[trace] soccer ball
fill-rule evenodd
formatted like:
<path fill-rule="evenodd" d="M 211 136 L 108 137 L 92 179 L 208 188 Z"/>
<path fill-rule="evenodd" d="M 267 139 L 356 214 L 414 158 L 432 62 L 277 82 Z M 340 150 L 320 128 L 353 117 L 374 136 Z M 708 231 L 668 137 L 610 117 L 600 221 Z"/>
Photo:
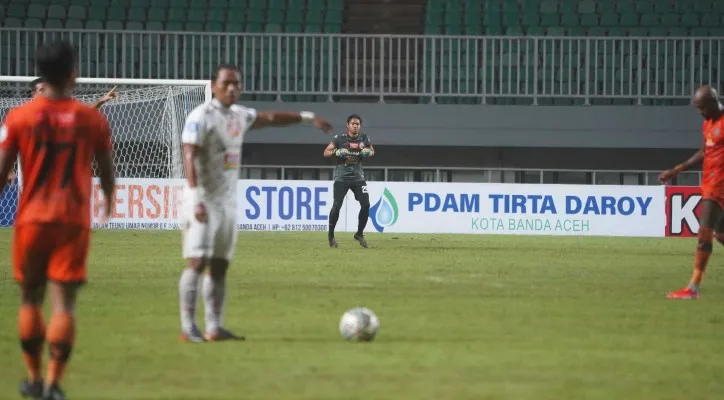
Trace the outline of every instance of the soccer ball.
<path fill-rule="evenodd" d="M 344 313 L 341 319 L 339 327 L 341 333 L 344 339 L 351 341 L 364 341 L 368 342 L 374 340 L 378 331 L 380 324 L 378 317 L 369 309 L 363 307 L 359 307 L 348 310 Z"/>

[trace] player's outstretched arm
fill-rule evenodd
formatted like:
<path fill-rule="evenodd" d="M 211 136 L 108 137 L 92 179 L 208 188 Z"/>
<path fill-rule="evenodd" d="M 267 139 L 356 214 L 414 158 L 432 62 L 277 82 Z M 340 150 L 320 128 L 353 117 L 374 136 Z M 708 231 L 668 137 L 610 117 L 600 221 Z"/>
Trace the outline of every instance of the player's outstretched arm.
<path fill-rule="evenodd" d="M 668 182 L 679 174 L 680 172 L 685 171 L 699 164 L 703 161 L 704 157 L 704 150 L 703 148 L 699 150 L 686 161 L 678 165 L 673 168 L 666 170 L 661 173 L 658 180 L 662 183 Z"/>
<path fill-rule="evenodd" d="M 258 112 L 255 120 L 251 128 L 256 129 L 273 126 L 274 127 L 280 127 L 295 124 L 302 122 L 310 122 L 317 128 L 325 132 L 329 132 L 332 128 L 331 124 L 327 121 L 316 116 L 314 113 L 305 111 L 299 112 L 291 112 L 274 111 L 270 112 Z"/>
<path fill-rule="evenodd" d="M 109 101 L 118 97 L 116 90 L 117 87 L 114 86 L 114 87 L 97 101 L 96 102 L 93 106 L 94 108 L 98 109 L 103 105 Z"/>

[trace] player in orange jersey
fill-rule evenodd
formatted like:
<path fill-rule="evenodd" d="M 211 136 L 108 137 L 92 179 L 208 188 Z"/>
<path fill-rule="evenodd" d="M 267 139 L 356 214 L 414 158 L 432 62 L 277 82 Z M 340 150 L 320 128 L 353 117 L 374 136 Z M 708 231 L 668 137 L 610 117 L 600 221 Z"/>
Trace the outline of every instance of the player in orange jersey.
<path fill-rule="evenodd" d="M 74 307 L 78 289 L 86 281 L 86 267 L 91 221 L 92 159 L 96 158 L 100 171 L 101 186 L 104 192 L 104 218 L 109 218 L 115 182 L 114 177 L 110 128 L 105 118 L 100 112 L 73 99 L 76 61 L 74 48 L 66 41 L 40 45 L 36 55 L 37 68 L 46 84 L 43 94 L 9 112 L 0 130 L 0 191 L 4 188 L 7 176 L 15 159 L 19 156 L 24 180 L 14 227 L 13 250 L 14 275 L 21 288 L 21 306 L 19 312 L 19 334 L 27 371 L 27 379 L 21 383 L 20 391 L 23 396 L 44 399 L 61 400 L 65 398 L 59 385 L 74 343 L 75 329 Z M 46 331 L 42 308 L 46 286 L 48 282 L 52 306 L 52 314 Z M 50 356 L 45 380 L 41 378 L 41 353 L 45 340 L 49 344 Z"/>
<path fill-rule="evenodd" d="M 668 294 L 669 299 L 697 299 L 699 295 L 699 289 L 712 249 L 712 243 L 714 236 L 720 243 L 724 244 L 724 222 L 721 218 L 724 207 L 724 117 L 724 106 L 720 103 L 716 91 L 706 84 L 697 89 L 694 95 L 693 102 L 704 118 L 703 127 L 703 146 L 687 161 L 661 173 L 659 180 L 663 183 L 669 181 L 681 172 L 703 162 L 702 180 L 701 184 L 702 198 L 701 210 L 699 218 L 698 242 L 693 272 L 689 285 L 682 289 Z"/>
<path fill-rule="evenodd" d="M 98 109 L 102 106 L 109 101 L 119 97 L 116 91 L 117 87 L 113 87 L 93 104 L 93 107 Z M 46 86 L 44 81 L 42 77 L 39 77 L 31 82 L 31 97 L 35 97 L 43 93 L 43 91 Z M 16 170 L 11 170 L 8 175 L 7 182 L 9 184 L 13 184 L 17 176 Z"/>

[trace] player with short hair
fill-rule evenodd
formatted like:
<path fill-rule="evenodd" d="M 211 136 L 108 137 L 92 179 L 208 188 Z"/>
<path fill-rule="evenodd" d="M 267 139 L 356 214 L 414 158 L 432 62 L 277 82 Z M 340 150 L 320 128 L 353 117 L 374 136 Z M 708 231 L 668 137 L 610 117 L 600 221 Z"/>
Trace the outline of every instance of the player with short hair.
<path fill-rule="evenodd" d="M 218 66 L 211 80 L 213 100 L 197 107 L 188 116 L 182 133 L 183 159 L 186 176 L 181 216 L 183 235 L 183 256 L 187 262 L 179 282 L 180 309 L 182 333 L 180 340 L 194 342 L 244 339 L 225 328 L 222 320 L 226 283 L 226 273 L 233 254 L 237 236 L 237 185 L 241 160 L 241 147 L 244 136 L 248 130 L 274 126 L 280 127 L 306 121 L 325 132 L 332 128 L 328 122 L 315 116 L 313 112 L 263 112 L 235 104 L 241 95 L 241 75 L 237 66 L 225 64 Z M 205 335 L 201 333 L 195 322 L 198 283 L 207 264 L 211 267 L 203 277 L 202 289 L 205 305 Z"/>
<path fill-rule="evenodd" d="M 720 243 L 724 244 L 724 221 L 721 216 L 724 208 L 724 117 L 724 106 L 720 103 L 716 90 L 706 84 L 696 90 L 692 102 L 704 118 L 703 127 L 703 146 L 687 161 L 661 173 L 659 180 L 664 183 L 672 179 L 681 172 L 687 170 L 703 161 L 703 166 L 701 188 L 702 193 L 701 210 L 699 218 L 698 242 L 693 271 L 689 285 L 683 289 L 667 294 L 669 299 L 697 299 L 699 295 L 700 285 L 709 259 L 712 252 L 712 243 L 714 236 Z"/>
<path fill-rule="evenodd" d="M 27 379 L 21 383 L 20 390 L 22 396 L 56 400 L 65 399 L 60 383 L 74 345 L 76 325 L 74 311 L 78 289 L 86 280 L 86 268 L 91 222 L 92 162 L 95 156 L 100 170 L 100 180 L 104 195 L 104 220 L 109 219 L 115 182 L 112 160 L 111 132 L 107 121 L 99 111 L 71 98 L 76 76 L 76 55 L 73 46 L 64 40 L 40 45 L 36 55 L 37 68 L 46 85 L 41 95 L 10 111 L 0 129 L 0 192 L 3 188 L 15 158 L 20 157 L 24 181 L 15 222 L 13 242 L 13 258 L 14 276 L 21 289 L 21 303 L 18 320 L 20 340 L 27 371 Z M 50 288 L 52 315 L 46 330 L 42 309 L 46 286 Z M 41 379 L 42 349 L 45 341 L 49 343 L 50 357 L 45 380 Z"/>
<path fill-rule="evenodd" d="M 364 235 L 364 231 L 369 217 L 370 201 L 362 165 L 365 159 L 374 156 L 375 150 L 368 136 L 360 131 L 362 120 L 359 115 L 354 114 L 347 117 L 347 129 L 345 133 L 339 135 L 335 135 L 324 151 L 324 157 L 331 158 L 336 158 L 336 165 L 334 173 L 333 198 L 333 204 L 329 218 L 328 242 L 330 247 L 337 248 L 338 244 L 335 238 L 335 229 L 347 191 L 351 190 L 361 207 L 358 218 L 358 229 L 353 238 L 363 247 L 367 249 L 368 245 Z"/>

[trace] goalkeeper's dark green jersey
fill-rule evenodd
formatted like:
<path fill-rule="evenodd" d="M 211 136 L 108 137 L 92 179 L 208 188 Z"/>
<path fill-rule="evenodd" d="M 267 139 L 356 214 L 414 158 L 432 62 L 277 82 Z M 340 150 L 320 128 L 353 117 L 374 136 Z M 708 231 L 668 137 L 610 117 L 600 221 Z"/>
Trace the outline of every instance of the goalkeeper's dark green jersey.
<path fill-rule="evenodd" d="M 359 155 L 362 150 L 370 148 L 371 144 L 369 137 L 363 133 L 359 133 L 356 137 L 352 137 L 347 133 L 336 135 L 332 140 L 336 149 L 348 149 L 349 155 L 343 159 L 338 157 L 336 159 L 337 164 L 334 173 L 334 180 L 337 181 L 351 182 L 364 181 L 365 179 L 362 165 L 364 158 Z"/>

